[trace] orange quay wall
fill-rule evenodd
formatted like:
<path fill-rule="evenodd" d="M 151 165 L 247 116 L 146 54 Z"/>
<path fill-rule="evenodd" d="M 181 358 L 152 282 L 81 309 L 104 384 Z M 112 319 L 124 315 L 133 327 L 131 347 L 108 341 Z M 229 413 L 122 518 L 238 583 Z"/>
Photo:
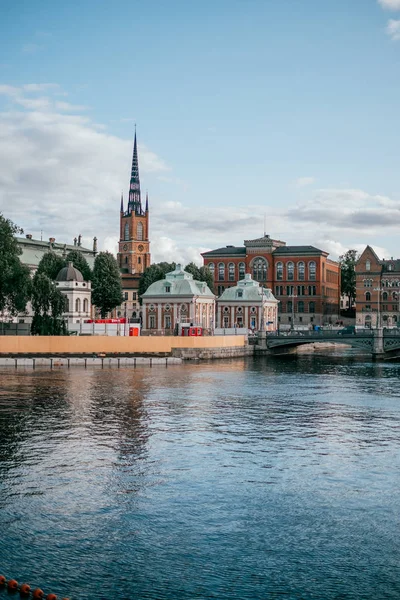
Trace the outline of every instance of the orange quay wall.
<path fill-rule="evenodd" d="M 239 335 L 235 336 L 183 337 L 170 337 L 156 336 L 134 337 L 86 336 L 0 336 L 0 355 L 28 355 L 91 355 L 100 353 L 125 355 L 134 354 L 171 354 L 182 349 L 187 349 L 195 351 L 219 349 L 235 349 L 239 350 L 247 347 L 246 336 Z"/>

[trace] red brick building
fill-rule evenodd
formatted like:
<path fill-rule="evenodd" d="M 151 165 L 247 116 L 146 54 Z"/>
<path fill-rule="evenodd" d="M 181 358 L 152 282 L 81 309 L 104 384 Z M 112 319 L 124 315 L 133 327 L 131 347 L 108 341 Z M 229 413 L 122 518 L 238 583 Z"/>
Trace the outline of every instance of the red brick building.
<path fill-rule="evenodd" d="M 204 264 L 214 273 L 215 291 L 219 297 L 227 287 L 235 286 L 237 281 L 243 279 L 246 273 L 250 273 L 254 279 L 270 289 L 279 301 L 279 325 L 318 325 L 335 322 L 339 317 L 340 289 L 340 265 L 328 258 L 328 253 L 312 246 L 287 246 L 285 242 L 271 239 L 267 234 L 261 238 L 244 241 L 244 247 L 228 246 L 203 253 Z"/>

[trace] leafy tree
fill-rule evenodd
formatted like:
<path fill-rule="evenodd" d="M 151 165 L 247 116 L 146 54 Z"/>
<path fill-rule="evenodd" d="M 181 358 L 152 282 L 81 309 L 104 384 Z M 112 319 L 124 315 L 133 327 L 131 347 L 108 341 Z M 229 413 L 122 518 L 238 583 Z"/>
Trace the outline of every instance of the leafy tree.
<path fill-rule="evenodd" d="M 72 262 L 74 267 L 79 270 L 82 274 L 85 281 L 92 281 L 92 272 L 88 263 L 82 252 L 78 250 L 72 250 L 67 254 L 65 263 L 68 264 L 68 262 Z"/>
<path fill-rule="evenodd" d="M 34 314 L 31 326 L 31 331 L 32 335 L 66 335 L 66 326 L 63 317 L 63 313 L 65 309 L 65 299 L 63 295 L 49 276 L 44 273 L 40 273 L 37 271 L 33 280 L 32 306 Z"/>
<path fill-rule="evenodd" d="M 123 302 L 121 279 L 120 273 L 117 262 L 113 255 L 108 252 L 100 252 L 97 256 L 95 260 L 92 278 L 92 302 L 96 307 L 100 309 L 101 317 L 105 319 L 105 315 Z"/>
<path fill-rule="evenodd" d="M 356 277 L 355 266 L 358 259 L 357 251 L 353 249 L 350 249 L 343 255 L 339 257 L 339 261 L 341 269 L 341 293 L 349 296 L 349 309 L 351 309 L 356 297 Z"/>
<path fill-rule="evenodd" d="M 18 245 L 14 236 L 18 233 L 22 233 L 22 229 L 15 225 L 11 220 L 7 219 L 0 212 L 0 313 L 7 313 L 12 316 L 25 311 L 27 302 L 29 301 L 31 292 L 31 282 L 29 268 L 21 263 L 19 256 L 22 252 Z"/>
<path fill-rule="evenodd" d="M 52 251 L 47 251 L 43 256 L 39 263 L 36 273 L 45 275 L 51 280 L 55 280 L 59 272 L 62 268 L 66 266 L 66 262 L 64 258 Z"/>
<path fill-rule="evenodd" d="M 166 274 L 176 269 L 176 264 L 174 263 L 160 262 L 162 263 L 156 263 L 145 269 L 140 279 L 138 291 L 140 300 L 141 302 L 141 297 L 146 291 L 151 284 L 157 281 L 164 279 Z"/>
<path fill-rule="evenodd" d="M 185 267 L 185 271 L 192 274 L 195 280 L 202 281 L 206 283 L 212 292 L 214 291 L 214 281 L 213 276 L 211 272 L 207 266 L 198 267 L 195 263 L 191 262 Z"/>

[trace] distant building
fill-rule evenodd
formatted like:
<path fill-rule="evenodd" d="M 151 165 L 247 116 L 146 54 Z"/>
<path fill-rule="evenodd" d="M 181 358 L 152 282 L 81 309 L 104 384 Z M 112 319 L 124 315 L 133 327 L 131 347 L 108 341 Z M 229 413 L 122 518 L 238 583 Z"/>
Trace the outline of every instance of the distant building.
<path fill-rule="evenodd" d="M 193 324 L 208 329 L 213 329 L 215 325 L 215 296 L 204 282 L 194 280 L 192 275 L 184 271 L 179 263 L 175 270 L 166 274 L 165 278 L 150 285 L 142 296 L 143 306 L 143 331 L 173 332 L 176 326 L 183 323 Z"/>
<path fill-rule="evenodd" d="M 121 196 L 120 217 L 120 233 L 119 248 L 117 258 L 121 273 L 124 302 L 115 312 L 117 316 L 125 316 L 129 319 L 140 317 L 140 309 L 138 293 L 139 281 L 142 274 L 151 263 L 149 233 L 149 205 L 147 193 L 145 207 L 142 207 L 136 132 L 135 133 L 129 193 L 127 206 L 125 208 L 123 198 Z"/>
<path fill-rule="evenodd" d="M 65 309 L 64 316 L 68 324 L 76 323 L 80 323 L 85 319 L 89 319 L 91 314 L 91 282 L 84 281 L 82 274 L 79 270 L 74 267 L 72 262 L 69 262 L 67 266 L 61 269 L 56 278 L 56 285 L 65 298 Z"/>
<path fill-rule="evenodd" d="M 214 276 L 215 288 L 218 297 L 228 288 L 236 285 L 236 281 L 244 279 L 246 273 L 250 273 L 253 279 L 271 290 L 279 302 L 278 323 L 284 325 L 291 325 L 294 321 L 296 325 L 322 324 L 335 322 L 339 318 L 340 288 L 340 267 L 338 263 L 328 258 L 328 253 L 313 246 L 286 246 L 285 242 L 273 239 L 266 235 L 257 239 L 244 241 L 244 247 L 228 246 L 203 253 L 204 265 L 209 267 Z"/>
<path fill-rule="evenodd" d="M 80 235 L 74 239 L 74 245 L 70 245 L 65 243 L 56 243 L 55 238 L 49 238 L 49 241 L 45 241 L 33 239 L 32 235 L 28 234 L 24 237 L 16 237 L 19 248 L 23 251 L 20 257 L 21 262 L 29 267 L 33 273 L 36 271 L 40 261 L 47 252 L 51 251 L 65 259 L 69 251 L 78 250 L 83 254 L 91 269 L 93 269 L 95 258 L 97 254 L 97 237 L 93 238 L 93 246 L 92 250 L 86 248 L 81 245 L 82 236 Z"/>
<path fill-rule="evenodd" d="M 374 328 L 380 326 L 393 327 L 398 325 L 400 317 L 400 259 L 380 260 L 373 249 L 368 245 L 361 254 L 356 264 L 356 326 L 361 327 Z"/>
<path fill-rule="evenodd" d="M 272 291 L 261 286 L 259 282 L 253 280 L 250 274 L 246 274 L 243 280 L 238 281 L 237 285 L 226 289 L 217 300 L 217 327 L 228 328 L 236 327 L 241 328 L 243 327 L 255 330 L 270 331 L 276 331 L 278 324 L 278 300 L 273 296 Z"/>

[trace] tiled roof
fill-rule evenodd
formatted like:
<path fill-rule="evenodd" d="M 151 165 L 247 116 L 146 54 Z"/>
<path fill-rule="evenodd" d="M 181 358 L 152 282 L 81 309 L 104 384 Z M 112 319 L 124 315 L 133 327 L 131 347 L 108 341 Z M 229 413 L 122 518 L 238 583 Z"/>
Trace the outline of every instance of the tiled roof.
<path fill-rule="evenodd" d="M 20 256 L 21 262 L 33 268 L 37 267 L 44 254 L 50 251 L 50 242 L 46 241 L 25 238 L 17 237 L 16 239 L 19 247 L 22 251 L 22 255 Z M 83 254 L 92 269 L 94 265 L 95 253 L 90 249 L 75 245 L 53 243 L 51 247 L 52 249 L 57 255 L 62 256 L 73 250 L 79 250 Z"/>
<path fill-rule="evenodd" d="M 210 257 L 214 256 L 218 257 L 227 256 L 246 256 L 246 249 L 243 245 L 243 247 L 229 246 L 209 251 L 202 253 L 202 257 Z"/>
<path fill-rule="evenodd" d="M 311 255 L 320 254 L 329 254 L 322 250 L 317 248 L 313 246 L 283 246 L 273 251 L 273 255 L 282 254 L 307 254 Z"/>

